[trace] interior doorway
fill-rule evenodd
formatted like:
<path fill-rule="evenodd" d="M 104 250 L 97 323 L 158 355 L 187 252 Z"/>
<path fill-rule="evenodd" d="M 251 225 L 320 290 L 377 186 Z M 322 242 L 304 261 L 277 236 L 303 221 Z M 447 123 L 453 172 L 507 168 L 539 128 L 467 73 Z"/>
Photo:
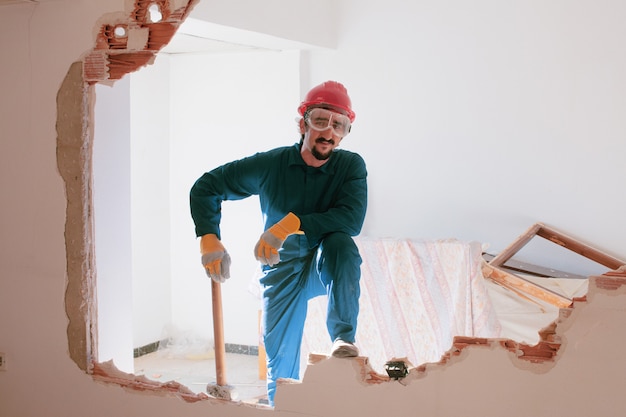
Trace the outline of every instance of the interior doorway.
<path fill-rule="evenodd" d="M 135 373 L 134 357 L 139 350 L 166 340 L 188 349 L 185 355 L 212 349 L 212 329 L 210 283 L 200 264 L 199 250 L 188 206 L 188 193 L 194 181 L 203 173 L 226 162 L 278 146 L 288 146 L 300 140 L 295 119 L 300 96 L 300 62 L 299 51 L 249 50 L 198 54 L 159 54 L 154 64 L 124 77 L 110 86 L 96 84 L 94 147 L 93 154 L 94 184 L 95 249 L 98 280 L 98 358 L 100 362 L 113 360 L 118 368 L 126 372 Z M 263 229 L 257 199 L 252 197 L 243 201 L 225 202 L 221 227 L 224 243 L 232 257 L 231 279 L 223 286 L 226 343 L 237 347 L 258 346 L 258 311 L 260 304 L 254 293 L 254 279 L 258 266 L 251 251 Z"/>

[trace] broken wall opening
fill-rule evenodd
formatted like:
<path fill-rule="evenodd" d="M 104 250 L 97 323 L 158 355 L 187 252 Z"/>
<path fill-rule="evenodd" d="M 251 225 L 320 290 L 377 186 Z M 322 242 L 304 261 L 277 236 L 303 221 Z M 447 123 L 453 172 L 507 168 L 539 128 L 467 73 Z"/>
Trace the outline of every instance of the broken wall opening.
<path fill-rule="evenodd" d="M 96 270 L 94 246 L 93 168 L 92 164 L 93 132 L 94 84 L 110 82 L 153 62 L 155 53 L 167 44 L 195 2 L 191 1 L 176 9 L 167 1 L 156 1 L 149 3 L 137 2 L 130 17 L 115 13 L 105 17 L 96 38 L 96 47 L 81 60 L 71 65 L 57 96 L 57 164 L 65 185 L 67 196 L 66 223 L 65 229 L 68 279 L 65 297 L 66 312 L 69 320 L 67 331 L 70 356 L 80 369 L 96 377 L 143 391 L 148 390 L 174 395 L 193 402 L 209 398 L 205 395 L 197 395 L 179 384 L 160 384 L 120 372 L 111 364 L 98 364 Z"/>
<path fill-rule="evenodd" d="M 68 333 L 71 355 L 80 368 L 100 379 L 106 379 L 124 386 L 135 387 L 137 383 L 146 389 L 161 389 L 165 392 L 172 392 L 172 386 L 149 382 L 135 376 L 121 372 L 111 362 L 101 363 L 98 348 L 98 320 L 95 248 L 93 170 L 95 89 L 112 81 L 118 83 L 123 76 L 153 62 L 155 57 L 149 58 L 145 48 L 153 54 L 159 48 L 151 39 L 151 31 L 145 32 L 146 26 L 152 28 L 152 24 L 139 25 L 126 23 L 119 15 L 113 15 L 103 24 L 97 38 L 97 47 L 80 61 L 73 64 L 68 73 L 58 94 L 58 118 L 57 123 L 58 137 L 58 166 L 67 188 L 67 204 L 66 237 L 68 272 L 68 284 L 66 298 L 66 309 L 69 319 Z M 193 395 L 184 387 L 177 387 L 174 394 L 191 401 L 205 399 L 206 395 Z M 144 50 L 129 52 L 125 47 L 132 43 L 134 48 L 141 44 L 139 35 L 144 35 Z M 169 29 L 176 26 L 171 22 L 161 21 L 155 37 L 162 38 L 164 23 L 170 23 Z M 180 12 L 164 13 L 164 20 L 187 14 Z M 256 331 L 258 318 L 256 310 L 250 319 Z M 196 269 L 204 275 L 198 261 L 194 257 Z M 289 131 L 297 132 L 294 126 L 286 125 Z M 193 228 L 184 232 L 193 237 Z M 299 96 L 299 90 L 293 89 L 294 97 Z M 197 253 L 196 245 L 191 253 Z M 295 100 L 289 99 L 287 106 Z M 126 41 L 117 38 L 128 37 Z M 259 338 L 255 331 L 254 339 Z"/>
<path fill-rule="evenodd" d="M 64 178 L 68 192 L 68 207 L 66 233 L 68 244 L 68 281 L 66 307 L 70 321 L 68 328 L 68 337 L 70 341 L 70 354 L 80 368 L 106 379 L 114 371 L 99 364 L 93 364 L 97 359 L 94 341 L 95 320 L 94 301 L 95 262 L 93 252 L 93 213 L 91 189 L 91 154 L 93 141 L 91 119 L 93 104 L 93 83 L 114 79 L 151 62 L 153 55 L 138 53 L 124 53 L 116 54 L 110 51 L 124 50 L 125 42 L 119 39 L 127 33 L 132 45 L 146 35 L 145 26 L 131 27 L 110 26 L 102 31 L 103 42 L 102 49 L 108 51 L 110 56 L 101 53 L 91 54 L 82 62 L 76 63 L 71 68 L 59 94 L 59 124 L 59 168 Z M 149 51 L 154 49 L 160 35 L 167 33 L 171 26 L 155 26 L 156 32 L 151 41 L 149 32 L 146 44 Z M 176 391 L 191 401 L 198 398 L 187 394 Z M 124 378 L 117 378 L 116 382 L 129 385 Z M 68 109 L 76 113 L 68 116 Z"/>
<path fill-rule="evenodd" d="M 133 348 L 145 354 L 170 358 L 209 357 L 214 353 L 211 330 L 210 281 L 200 266 L 197 243 L 188 205 L 188 194 L 191 184 L 208 169 L 261 150 L 296 142 L 293 103 L 298 99 L 299 51 L 245 51 L 237 53 L 222 53 L 159 55 L 153 64 L 116 82 L 114 86 L 96 85 L 94 164 L 94 186 L 98 283 L 108 291 L 98 290 L 99 309 L 100 359 L 128 359 L 131 350 L 117 344 L 109 351 L 101 349 L 107 328 L 110 340 L 125 335 L 132 315 Z M 259 342 L 258 313 L 261 307 L 260 295 L 251 293 L 250 287 L 259 267 L 251 252 L 262 229 L 258 198 L 252 197 L 241 201 L 225 202 L 221 225 L 223 241 L 235 262 L 231 265 L 231 279 L 223 287 L 227 353 L 254 355 Z M 255 111 L 241 118 L 241 103 Z M 259 141 L 259 131 L 274 134 Z M 146 361 L 135 359 L 137 373 Z M 132 301 L 127 297 L 130 280 L 132 284 Z M 122 314 L 124 308 L 132 310 L 132 314 Z M 237 363 L 246 363 L 249 358 L 242 357 Z M 118 316 L 115 327 L 110 324 Z M 196 382 L 192 388 L 201 389 Z"/>

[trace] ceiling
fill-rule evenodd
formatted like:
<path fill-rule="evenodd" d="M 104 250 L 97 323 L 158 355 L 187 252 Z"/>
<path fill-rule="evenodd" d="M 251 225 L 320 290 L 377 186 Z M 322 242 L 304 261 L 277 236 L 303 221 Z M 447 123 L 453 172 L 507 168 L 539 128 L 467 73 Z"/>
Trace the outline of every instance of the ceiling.
<path fill-rule="evenodd" d="M 311 49 L 311 45 L 266 34 L 217 24 L 195 17 L 193 12 L 181 24 L 169 44 L 160 51 L 169 54 L 192 53 L 212 53 L 258 51 L 277 51 L 299 49 Z"/>
<path fill-rule="evenodd" d="M 225 40 L 215 39 L 185 33 L 179 30 L 174 36 L 167 46 L 161 49 L 159 53 L 173 54 L 196 53 L 214 53 L 233 52 L 252 51 L 262 49 L 258 47 L 230 42 Z"/>
<path fill-rule="evenodd" d="M 263 50 L 276 51 L 288 49 L 307 49 L 312 46 L 265 34 L 257 33 L 231 27 L 225 27 L 193 17 L 193 10 L 191 15 L 182 23 L 168 45 L 163 48 L 158 52 L 168 54 L 201 53 L 213 53 L 259 51 Z M 41 2 L 46 2 L 51 0 L 0 0 L 0 7 L 15 4 L 29 4 L 36 5 Z"/>
<path fill-rule="evenodd" d="M 235 42 L 224 40 L 224 36 L 218 32 L 212 33 L 204 28 L 204 30 L 197 29 L 201 24 L 199 20 L 190 25 L 185 25 L 185 21 L 181 26 L 167 46 L 161 49 L 160 53 L 174 54 L 189 53 L 216 53 L 242 51 L 250 51 L 264 49 L 257 46 L 247 45 L 240 42 Z M 36 5 L 41 2 L 46 0 L 0 0 L 0 7 L 16 4 L 29 4 Z"/>

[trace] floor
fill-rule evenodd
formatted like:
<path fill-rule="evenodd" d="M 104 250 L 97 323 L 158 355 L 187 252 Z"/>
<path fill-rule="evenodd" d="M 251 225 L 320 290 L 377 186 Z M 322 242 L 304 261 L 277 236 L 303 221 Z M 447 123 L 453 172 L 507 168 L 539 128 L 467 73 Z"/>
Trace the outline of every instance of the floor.
<path fill-rule="evenodd" d="M 207 385 L 219 388 L 216 383 L 216 371 L 213 351 L 206 354 L 182 355 L 165 349 L 161 349 L 139 357 L 135 359 L 135 375 L 143 375 L 149 379 L 161 382 L 175 381 L 187 387 L 192 391 L 198 393 L 202 392 L 207 393 Z M 226 381 L 228 385 L 227 391 L 233 400 L 258 404 L 267 404 L 266 387 L 266 381 L 259 378 L 259 357 L 254 355 L 231 353 L 226 353 Z"/>

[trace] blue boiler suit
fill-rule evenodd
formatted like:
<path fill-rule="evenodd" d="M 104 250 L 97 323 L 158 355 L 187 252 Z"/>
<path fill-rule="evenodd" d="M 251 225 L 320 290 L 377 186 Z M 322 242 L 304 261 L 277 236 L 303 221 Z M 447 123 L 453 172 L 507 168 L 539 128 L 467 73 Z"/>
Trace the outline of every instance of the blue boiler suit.
<path fill-rule="evenodd" d="M 221 201 L 242 199 L 252 195 L 259 195 L 261 209 L 265 220 L 265 231 L 279 221 L 290 211 L 300 218 L 303 235 L 294 234 L 287 238 L 280 252 L 280 262 L 273 266 L 263 265 L 263 275 L 260 281 L 263 288 L 263 338 L 267 356 L 267 373 L 268 399 L 272 406 L 278 378 L 299 379 L 300 352 L 308 300 L 319 295 L 328 294 L 327 327 L 331 341 L 338 338 L 354 343 L 359 307 L 361 257 L 352 237 L 359 234 L 365 217 L 367 202 L 367 173 L 364 160 L 357 153 L 335 149 L 328 161 L 319 168 L 307 166 L 300 155 L 300 143 L 260 153 L 224 165 L 206 173 L 195 182 L 190 193 L 190 204 L 197 237 L 211 233 L 220 238 Z"/>

